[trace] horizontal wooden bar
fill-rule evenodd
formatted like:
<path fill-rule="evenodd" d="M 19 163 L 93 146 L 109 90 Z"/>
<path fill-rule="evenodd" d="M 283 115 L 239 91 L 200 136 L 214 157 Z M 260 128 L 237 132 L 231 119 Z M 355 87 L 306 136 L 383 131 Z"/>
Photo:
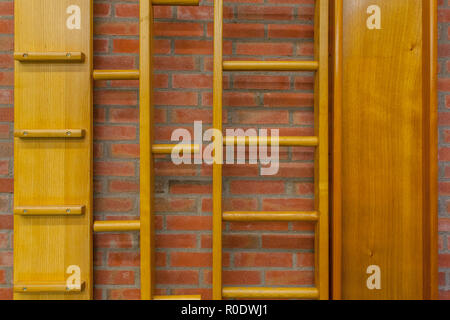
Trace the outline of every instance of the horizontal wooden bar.
<path fill-rule="evenodd" d="M 155 296 L 154 295 L 153 300 L 201 300 L 201 295 L 167 295 L 163 296 Z"/>
<path fill-rule="evenodd" d="M 23 130 L 14 130 L 14 136 L 20 138 L 83 138 L 85 134 L 85 130 L 81 129 L 66 129 L 58 130 L 54 129 L 44 130 L 38 129 L 40 130 L 30 130 L 27 129 Z"/>
<path fill-rule="evenodd" d="M 18 207 L 14 208 L 14 215 L 31 216 L 55 216 L 80 215 L 84 214 L 85 206 L 42 206 Z"/>
<path fill-rule="evenodd" d="M 182 145 L 164 144 L 156 144 L 152 146 L 152 152 L 155 154 L 171 154 L 173 150 L 176 146 L 180 146 Z M 198 145 L 183 145 L 183 151 L 186 151 L 192 153 L 199 153 L 200 151 L 200 146 Z"/>
<path fill-rule="evenodd" d="M 256 222 L 269 221 L 273 222 L 278 221 L 295 221 L 314 222 L 318 221 L 319 217 L 318 212 L 299 212 L 291 211 L 269 212 L 262 212 L 240 211 L 231 211 L 223 213 L 223 221 L 250 222 Z"/>
<path fill-rule="evenodd" d="M 84 61 L 84 54 L 81 52 L 14 52 L 14 59 L 18 61 L 25 62 L 80 62 Z"/>
<path fill-rule="evenodd" d="M 223 61 L 223 70 L 226 71 L 316 71 L 318 68 L 318 61 Z"/>
<path fill-rule="evenodd" d="M 129 221 L 123 220 L 125 221 L 94 221 L 94 224 L 93 228 L 94 232 L 114 232 L 135 231 L 139 231 L 140 229 L 140 221 L 138 220 L 133 220 Z"/>
<path fill-rule="evenodd" d="M 198 6 L 199 4 L 199 0 L 152 0 L 152 5 L 167 6 Z"/>
<path fill-rule="evenodd" d="M 263 144 L 270 146 L 278 140 L 274 137 L 261 137 L 253 136 L 251 137 L 247 136 L 243 137 L 227 136 L 224 139 L 224 145 L 232 145 L 233 143 L 236 145 L 252 145 L 250 144 L 259 145 Z M 285 136 L 283 137 L 278 137 L 279 146 L 318 146 L 319 142 L 317 137 L 293 137 Z"/>
<path fill-rule="evenodd" d="M 14 291 L 22 293 L 65 293 L 69 292 L 78 293 L 83 291 L 85 287 L 85 282 L 82 280 L 80 286 L 69 286 L 64 282 L 49 282 L 44 283 L 38 282 L 34 283 L 34 282 L 27 283 L 21 282 L 14 284 Z"/>
<path fill-rule="evenodd" d="M 93 79 L 96 80 L 139 80 L 140 74 L 139 70 L 94 70 L 93 73 Z"/>
<path fill-rule="evenodd" d="M 319 293 L 317 288 L 269 288 L 253 287 L 249 288 L 233 287 L 224 287 L 222 290 L 223 294 L 223 298 L 257 298 L 261 299 L 266 298 L 294 299 L 319 299 Z"/>

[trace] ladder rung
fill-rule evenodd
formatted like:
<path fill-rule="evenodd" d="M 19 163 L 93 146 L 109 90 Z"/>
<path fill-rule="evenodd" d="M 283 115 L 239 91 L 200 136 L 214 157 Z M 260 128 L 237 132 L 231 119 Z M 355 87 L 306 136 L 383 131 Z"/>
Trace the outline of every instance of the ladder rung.
<path fill-rule="evenodd" d="M 154 296 L 153 299 L 154 300 L 201 300 L 201 295 L 162 295 L 158 296 Z"/>
<path fill-rule="evenodd" d="M 82 62 L 84 59 L 84 54 L 81 52 L 14 52 L 14 59 L 18 61 L 25 62 L 58 62 L 56 61 L 65 62 Z"/>
<path fill-rule="evenodd" d="M 14 208 L 14 215 L 31 216 L 55 216 L 80 215 L 84 214 L 85 206 L 35 206 L 31 207 L 18 207 Z"/>
<path fill-rule="evenodd" d="M 169 6 L 198 6 L 199 4 L 199 0 L 152 0 L 152 5 Z"/>
<path fill-rule="evenodd" d="M 314 71 L 318 69 L 318 61 L 223 61 L 223 70 L 226 71 Z"/>
<path fill-rule="evenodd" d="M 225 287 L 222 291 L 224 298 L 271 298 L 294 299 L 319 299 L 319 293 L 317 288 L 260 288 L 256 287 L 252 288 L 232 287 Z"/>
<path fill-rule="evenodd" d="M 250 137 L 249 136 L 241 137 L 230 136 L 226 136 L 224 139 L 224 145 L 232 144 L 239 145 L 245 145 L 247 146 L 252 144 L 256 145 L 256 144 L 260 145 L 263 144 L 267 145 L 271 145 L 278 140 L 274 137 L 258 137 L 254 136 Z M 283 137 L 278 137 L 279 146 L 318 146 L 319 142 L 317 137 L 293 137 L 285 136 Z"/>
<path fill-rule="evenodd" d="M 177 146 L 181 146 L 182 145 L 164 144 L 156 144 L 152 146 L 152 152 L 156 154 L 171 154 L 173 149 Z M 200 151 L 200 146 L 198 145 L 185 145 L 182 147 L 183 151 L 186 151 L 190 153 L 199 153 Z"/>
<path fill-rule="evenodd" d="M 24 130 L 15 130 L 14 136 L 20 138 L 83 138 L 85 134 L 85 130 L 81 129 L 74 129 L 52 130 L 54 129 L 46 130 L 30 130 L 26 129 Z"/>
<path fill-rule="evenodd" d="M 232 211 L 228 212 L 223 212 L 223 220 L 226 221 L 247 222 L 276 221 L 295 221 L 314 222 L 319 220 L 319 216 L 318 212 L 297 212 L 293 211 L 277 212 L 267 212 L 237 211 L 235 212 Z"/>
<path fill-rule="evenodd" d="M 27 283 L 21 282 L 14 284 L 14 291 L 22 293 L 60 293 L 71 292 L 78 293 L 84 290 L 85 286 L 85 282 L 81 280 L 81 284 L 78 286 L 67 286 L 66 282 L 53 282 L 55 283 L 49 282 L 35 282 Z"/>
<path fill-rule="evenodd" d="M 139 80 L 140 74 L 139 70 L 94 70 L 93 73 L 93 79 L 96 80 Z"/>
<path fill-rule="evenodd" d="M 113 232 L 134 231 L 139 231 L 140 229 L 140 221 L 138 220 L 134 220 L 128 221 L 124 220 L 122 221 L 95 221 L 94 224 L 93 228 L 94 232 Z"/>

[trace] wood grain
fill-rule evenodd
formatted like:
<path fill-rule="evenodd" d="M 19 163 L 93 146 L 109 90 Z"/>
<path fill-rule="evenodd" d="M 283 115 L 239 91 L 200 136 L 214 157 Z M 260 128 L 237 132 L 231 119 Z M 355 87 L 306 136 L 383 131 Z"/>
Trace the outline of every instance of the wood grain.
<path fill-rule="evenodd" d="M 15 174 L 14 193 L 14 207 L 53 206 L 85 206 L 85 214 L 77 216 L 27 217 L 14 215 L 14 283 L 38 283 L 37 288 L 48 283 L 64 283 L 69 275 L 65 273 L 68 266 L 77 264 L 81 269 L 81 281 L 85 281 L 85 288 L 78 293 L 50 292 L 14 293 L 14 299 L 92 299 L 92 79 L 92 0 L 15 0 L 15 52 L 84 52 L 85 58 L 81 63 L 45 62 L 15 62 L 15 130 L 59 130 L 69 128 L 78 128 L 85 131 L 83 138 L 75 139 L 48 138 L 44 139 L 14 139 L 14 170 Z M 69 5 L 78 5 L 81 9 L 81 29 L 70 30 L 66 28 L 66 10 Z"/>
<path fill-rule="evenodd" d="M 358 0 L 354 1 L 335 1 L 342 9 L 342 51 L 339 41 L 335 39 L 336 62 L 340 63 L 342 53 L 342 66 L 334 66 L 334 89 L 343 91 L 334 94 L 334 108 L 341 106 L 341 110 L 334 111 L 334 141 L 333 170 L 339 170 L 338 174 L 334 174 L 333 189 L 342 197 L 333 202 L 334 215 L 333 224 L 337 223 L 333 236 L 342 246 L 333 261 L 342 265 L 336 267 L 341 273 L 333 273 L 335 287 L 334 297 L 346 299 L 421 299 L 431 297 L 430 281 L 436 272 L 430 259 L 430 250 L 435 242 L 434 220 L 437 197 L 431 181 L 437 163 L 435 133 L 436 128 L 435 81 L 435 70 L 430 61 L 434 38 L 435 30 L 429 16 L 436 7 L 421 0 L 381 1 Z M 381 29 L 370 30 L 366 27 L 367 7 L 375 4 L 381 8 Z M 366 285 L 367 277 L 366 269 L 372 265 L 378 265 L 381 269 L 381 290 L 369 290 Z M 335 24 L 335 36 L 340 34 L 339 24 Z M 335 9 L 335 17 L 339 17 L 339 10 Z"/>

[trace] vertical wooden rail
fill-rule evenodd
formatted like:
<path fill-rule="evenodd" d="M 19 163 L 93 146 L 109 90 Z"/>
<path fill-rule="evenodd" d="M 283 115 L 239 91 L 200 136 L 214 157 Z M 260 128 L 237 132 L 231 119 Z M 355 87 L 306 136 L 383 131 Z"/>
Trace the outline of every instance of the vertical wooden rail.
<path fill-rule="evenodd" d="M 438 240 L 438 153 L 438 113 L 437 109 L 438 105 L 437 96 L 438 52 L 437 53 L 438 43 L 438 11 L 437 0 L 423 1 L 423 23 L 426 28 L 425 32 L 423 46 L 424 60 L 429 62 L 424 64 L 423 69 L 424 76 L 423 101 L 424 106 L 428 106 L 430 112 L 425 112 L 424 127 L 424 140 L 430 147 L 429 153 L 424 152 L 424 167 L 430 170 L 424 170 L 424 190 L 425 198 L 423 212 L 429 214 L 424 214 L 423 220 L 424 230 L 423 244 L 425 252 L 428 252 L 428 256 L 424 262 L 423 275 L 423 281 L 424 285 L 423 290 L 424 299 L 438 299 L 438 253 L 439 249 Z"/>
<path fill-rule="evenodd" d="M 222 164 L 214 162 L 213 167 L 213 268 L 213 300 L 222 300 Z M 213 87 L 213 127 L 222 133 L 222 100 L 223 50 L 222 44 L 223 36 L 223 0 L 214 0 L 214 54 Z M 222 152 L 222 149 L 218 150 L 217 143 L 215 146 L 215 152 Z"/>
<path fill-rule="evenodd" d="M 332 9 L 333 13 L 332 19 L 334 31 L 332 38 L 333 42 L 332 60 L 333 70 L 333 91 L 332 98 L 333 102 L 332 115 L 332 160 L 333 164 L 332 175 L 332 213 L 333 211 L 332 221 L 332 298 L 336 300 L 340 300 L 342 295 L 342 281 L 341 277 L 342 271 L 342 216 L 342 186 L 340 182 L 342 174 L 342 152 L 341 148 L 342 132 L 342 128 L 340 124 L 342 120 L 342 45 L 342 27 L 343 21 L 342 12 L 343 0 L 334 0 Z"/>
<path fill-rule="evenodd" d="M 152 85 L 153 65 L 152 59 L 153 39 L 152 29 L 153 15 L 153 10 L 151 1 L 147 0 L 140 0 L 140 229 L 141 297 L 142 300 L 148 300 L 152 299 L 154 283 L 154 234 L 152 210 L 153 210 L 153 200 L 154 174 L 152 148 L 153 132 L 154 128 L 153 123 L 153 89 Z"/>
<path fill-rule="evenodd" d="M 319 299 L 324 300 L 329 298 L 329 252 L 328 197 L 328 30 L 328 22 L 329 0 L 320 0 L 316 1 L 315 12 L 315 29 L 314 50 L 315 60 L 319 62 L 319 67 L 315 77 L 315 135 L 319 138 L 319 143 L 315 155 L 315 208 L 319 213 L 319 221 L 316 225 L 315 236 L 315 278 L 316 286 L 319 291 Z"/>

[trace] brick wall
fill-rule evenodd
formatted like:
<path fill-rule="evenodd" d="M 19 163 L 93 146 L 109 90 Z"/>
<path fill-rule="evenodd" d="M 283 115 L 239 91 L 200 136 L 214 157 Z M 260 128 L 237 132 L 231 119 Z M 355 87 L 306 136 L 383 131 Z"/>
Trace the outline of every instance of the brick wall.
<path fill-rule="evenodd" d="M 168 156 L 157 156 L 156 163 L 157 292 L 163 294 L 201 293 L 204 298 L 211 298 L 211 210 L 212 171 L 210 166 L 190 165 L 174 166 Z M 212 41 L 213 4 L 211 0 L 201 0 L 201 7 L 155 7 L 155 104 L 156 140 L 161 143 L 169 141 L 173 130 L 180 127 L 192 130 L 195 119 L 203 121 L 204 129 L 210 128 L 212 120 Z M 95 83 L 95 167 L 95 214 L 97 219 L 138 219 L 139 213 L 138 81 L 100 81 Z M 313 225 L 302 223 L 226 223 L 224 227 L 224 285 L 307 285 L 313 283 Z M 311 59 L 313 48 L 313 0 L 234 0 L 225 2 L 224 56 L 228 59 Z M 307 135 L 312 133 L 313 117 L 313 73 L 224 73 L 224 123 L 226 128 L 280 128 L 282 135 Z M 226 165 L 224 169 L 224 206 L 226 210 L 311 210 L 313 203 L 313 150 L 306 148 L 281 148 L 281 167 L 278 175 L 266 178 L 259 176 L 259 165 Z M 0 299 L 12 298 L 12 231 L 13 151 L 12 142 L 13 120 L 13 0 L 0 0 Z M 95 0 L 95 69 L 138 69 L 138 0 Z M 100 299 L 139 299 L 139 233 L 118 233 L 95 235 L 95 298 Z M 450 49 L 447 32 L 450 20 L 450 7 L 446 1 L 439 0 L 440 44 L 439 56 L 440 137 L 440 278 L 441 298 L 450 299 L 450 210 L 446 207 L 450 196 L 450 174 L 447 165 L 450 160 L 450 118 L 446 115 L 450 104 L 450 78 L 447 73 Z"/>

